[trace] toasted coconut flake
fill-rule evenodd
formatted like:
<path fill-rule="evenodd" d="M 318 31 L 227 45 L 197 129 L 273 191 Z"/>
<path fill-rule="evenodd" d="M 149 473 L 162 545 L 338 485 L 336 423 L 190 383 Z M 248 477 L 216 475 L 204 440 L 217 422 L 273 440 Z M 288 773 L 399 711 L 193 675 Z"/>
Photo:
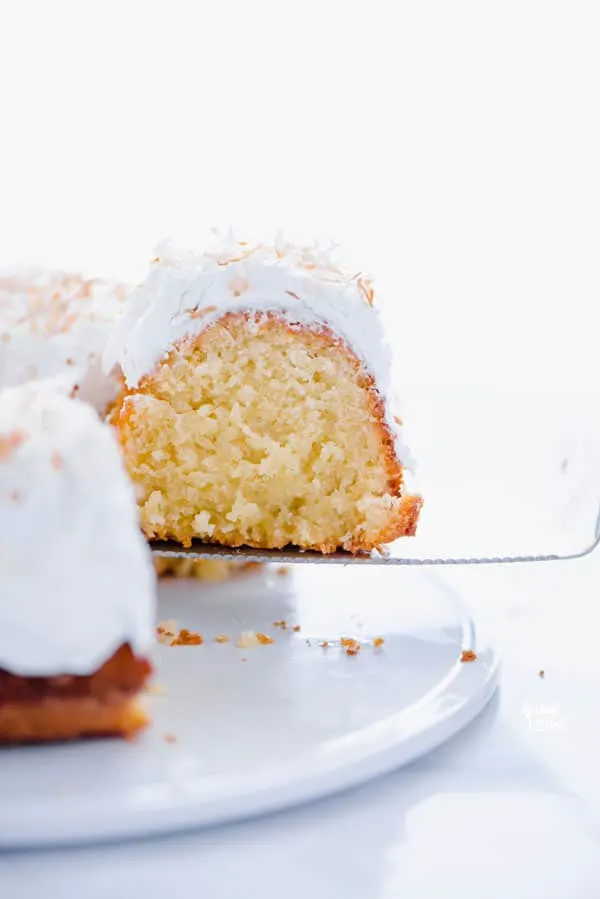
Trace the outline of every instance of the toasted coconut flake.
<path fill-rule="evenodd" d="M 204 317 L 213 313 L 217 311 L 217 306 L 207 306 L 209 307 L 200 308 L 196 307 L 188 314 L 191 319 L 198 319 Z"/>
<path fill-rule="evenodd" d="M 0 462 L 8 460 L 19 447 L 24 443 L 27 438 L 26 432 L 16 430 L 4 436 L 0 436 Z"/>
<path fill-rule="evenodd" d="M 374 290 L 372 284 L 372 280 L 361 275 L 357 280 L 357 284 L 363 295 L 365 299 L 370 306 L 374 306 Z"/>
<path fill-rule="evenodd" d="M 273 638 L 261 632 L 257 632 L 256 636 L 258 641 L 262 645 L 269 645 L 274 643 Z"/>

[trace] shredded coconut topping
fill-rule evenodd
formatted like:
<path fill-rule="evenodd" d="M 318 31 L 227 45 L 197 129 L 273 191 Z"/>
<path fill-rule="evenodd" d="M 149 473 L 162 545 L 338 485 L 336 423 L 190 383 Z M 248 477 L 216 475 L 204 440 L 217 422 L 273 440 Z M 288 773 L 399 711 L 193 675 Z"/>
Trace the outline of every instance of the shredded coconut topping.
<path fill-rule="evenodd" d="M 116 395 L 119 385 L 113 373 L 107 375 L 102 372 L 101 357 L 114 319 L 121 311 L 129 291 L 125 285 L 96 279 L 88 281 L 79 275 L 39 269 L 21 269 L 0 277 L 0 342 L 4 345 L 0 357 L 0 387 L 17 386 L 31 380 L 49 378 L 64 374 L 70 379 L 72 389 L 76 386 L 79 398 L 89 402 L 101 413 Z"/>

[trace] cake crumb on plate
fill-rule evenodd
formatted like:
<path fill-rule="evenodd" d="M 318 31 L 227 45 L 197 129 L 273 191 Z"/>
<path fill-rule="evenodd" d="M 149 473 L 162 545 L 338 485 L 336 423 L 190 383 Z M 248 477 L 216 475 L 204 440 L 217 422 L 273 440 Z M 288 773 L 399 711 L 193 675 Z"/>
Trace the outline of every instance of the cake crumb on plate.
<path fill-rule="evenodd" d="M 236 642 L 236 645 L 240 648 L 248 648 L 260 645 L 268 645 L 274 643 L 274 639 L 261 632 L 249 631 L 245 631 L 240 636 Z"/>
<path fill-rule="evenodd" d="M 177 636 L 168 644 L 172 646 L 185 645 L 200 645 L 204 643 L 204 638 L 199 632 L 192 632 L 185 628 L 182 628 Z"/>
<path fill-rule="evenodd" d="M 269 645 L 274 643 L 273 638 L 261 632 L 257 632 L 256 636 L 259 644 L 264 645 Z"/>
<path fill-rule="evenodd" d="M 352 638 L 342 638 L 340 642 L 342 648 L 347 655 L 356 655 L 360 651 L 361 647 L 358 641 Z"/>

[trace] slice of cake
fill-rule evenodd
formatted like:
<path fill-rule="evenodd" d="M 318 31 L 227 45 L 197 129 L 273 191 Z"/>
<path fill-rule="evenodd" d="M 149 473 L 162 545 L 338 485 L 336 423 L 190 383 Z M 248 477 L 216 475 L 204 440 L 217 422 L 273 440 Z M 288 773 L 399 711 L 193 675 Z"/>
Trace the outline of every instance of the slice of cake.
<path fill-rule="evenodd" d="M 22 268 L 0 277 L 0 387 L 17 386 L 32 380 L 50 378 L 62 375 L 71 380 L 76 395 L 93 406 L 102 416 L 116 397 L 122 385 L 115 371 L 103 373 L 101 357 L 116 315 L 121 311 L 129 289 L 120 283 L 97 279 L 91 280 L 75 274 L 42 269 Z"/>
<path fill-rule="evenodd" d="M 139 529 L 138 511 L 114 436 L 89 406 L 62 395 L 50 383 L 34 383 L 0 392 L 0 744 L 74 739 L 80 737 L 110 735 L 130 736 L 146 724 L 146 716 L 136 700 L 152 670 L 147 657 L 155 641 L 155 577 L 148 549 Z"/>
<path fill-rule="evenodd" d="M 360 274 L 348 275 L 334 265 L 327 252 L 279 243 L 271 248 L 228 241 L 205 255 L 160 251 L 145 281 L 133 292 L 105 355 L 107 371 L 119 364 L 127 385 L 109 417 L 119 435 L 127 469 L 137 488 L 143 530 L 149 538 L 172 539 L 187 545 L 195 538 L 227 545 L 278 548 L 291 545 L 323 551 L 367 551 L 402 536 L 414 534 L 422 500 L 404 491 L 403 449 L 385 397 L 389 379 L 389 357 L 369 280 Z"/>

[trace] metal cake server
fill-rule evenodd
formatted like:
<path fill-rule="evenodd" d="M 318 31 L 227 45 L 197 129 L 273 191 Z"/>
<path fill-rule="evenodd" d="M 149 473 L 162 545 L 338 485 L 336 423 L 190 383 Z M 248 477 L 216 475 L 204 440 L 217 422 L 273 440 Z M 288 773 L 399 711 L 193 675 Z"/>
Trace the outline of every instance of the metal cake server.
<path fill-rule="evenodd" d="M 269 550 L 246 547 L 235 548 L 197 541 L 187 548 L 173 541 L 149 541 L 154 556 L 168 558 L 228 560 L 246 563 L 424 566 L 465 566 L 547 562 L 580 559 L 591 554 L 600 545 L 600 456 L 586 446 L 579 447 L 579 456 L 572 448 L 568 471 L 563 461 L 560 467 L 560 478 L 556 476 L 556 459 L 540 455 L 537 491 L 528 493 L 523 486 L 512 489 L 510 484 L 488 478 L 467 480 L 458 478 L 451 481 L 429 478 L 417 536 L 399 539 L 376 552 L 354 555 L 343 551 L 327 554 L 290 547 Z"/>
<path fill-rule="evenodd" d="M 455 566 L 546 562 L 579 559 L 592 553 L 600 543 L 600 510 L 599 506 L 593 531 L 588 542 L 579 548 L 543 553 L 536 552 L 504 555 L 440 556 L 426 554 L 410 556 L 406 551 L 415 538 L 405 538 L 392 543 L 380 552 L 367 553 L 356 555 L 341 551 L 326 555 L 318 552 L 302 550 L 293 547 L 276 550 L 255 549 L 248 547 L 233 548 L 194 541 L 189 549 L 171 541 L 150 541 L 151 552 L 158 557 L 196 559 L 216 559 L 243 562 L 291 564 L 306 563 L 347 565 L 366 564 L 376 565 Z"/>

